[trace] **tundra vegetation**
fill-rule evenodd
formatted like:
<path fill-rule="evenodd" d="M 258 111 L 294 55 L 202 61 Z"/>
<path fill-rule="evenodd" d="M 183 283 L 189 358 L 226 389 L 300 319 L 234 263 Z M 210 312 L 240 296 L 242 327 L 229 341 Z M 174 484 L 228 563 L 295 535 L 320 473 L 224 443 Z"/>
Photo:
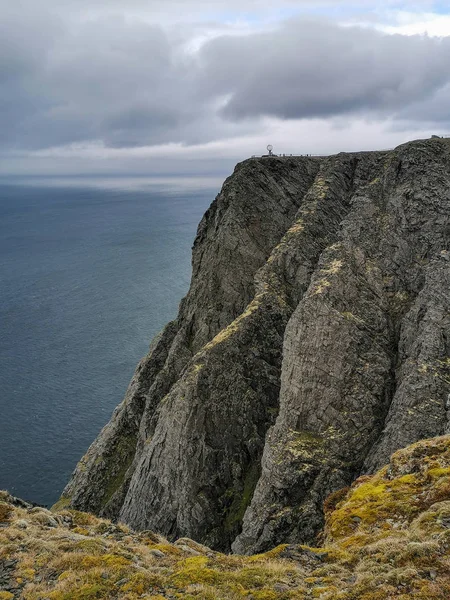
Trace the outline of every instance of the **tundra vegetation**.
<path fill-rule="evenodd" d="M 388 464 L 374 475 L 360 477 L 349 487 L 333 493 L 324 503 L 325 526 L 315 547 L 282 544 L 265 553 L 251 556 L 225 555 L 184 537 L 173 543 L 150 531 L 134 532 L 128 526 L 65 507 L 64 501 L 50 510 L 32 506 L 11 496 L 6 492 L 0 492 L 0 600 L 93 600 L 97 599 L 148 600 L 178 599 L 191 600 L 300 600 L 314 598 L 325 600 L 385 600 L 389 599 L 446 600 L 450 597 L 450 435 L 419 442 L 395 453 Z"/>

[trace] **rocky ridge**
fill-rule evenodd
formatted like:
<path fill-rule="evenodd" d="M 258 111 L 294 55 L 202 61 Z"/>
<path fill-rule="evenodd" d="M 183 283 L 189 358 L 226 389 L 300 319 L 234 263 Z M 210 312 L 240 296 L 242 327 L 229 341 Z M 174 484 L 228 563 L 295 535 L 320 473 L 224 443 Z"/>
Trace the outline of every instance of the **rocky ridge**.
<path fill-rule="evenodd" d="M 394 451 L 420 439 L 443 434 L 448 430 L 450 379 L 450 321 L 448 303 L 450 284 L 450 142 L 437 139 L 407 143 L 390 152 L 345 153 L 325 158 L 254 158 L 239 164 L 201 221 L 193 250 L 193 273 L 190 291 L 181 304 L 178 318 L 164 329 L 138 367 L 122 404 L 79 464 L 59 503 L 122 521 L 136 529 L 153 529 L 173 540 L 184 535 L 219 550 L 246 553 L 263 552 L 281 543 L 309 543 L 323 526 L 323 502 L 329 494 L 380 468 Z"/>

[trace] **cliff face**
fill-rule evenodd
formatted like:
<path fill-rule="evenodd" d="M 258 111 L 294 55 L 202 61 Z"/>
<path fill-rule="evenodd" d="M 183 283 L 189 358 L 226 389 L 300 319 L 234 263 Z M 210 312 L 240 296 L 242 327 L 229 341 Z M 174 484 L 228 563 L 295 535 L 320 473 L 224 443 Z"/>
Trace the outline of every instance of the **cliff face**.
<path fill-rule="evenodd" d="M 64 492 L 62 503 L 125 522 L 136 529 L 153 529 L 172 539 L 186 535 L 216 548 L 244 553 L 263 551 L 282 542 L 310 542 L 323 524 L 322 502 L 328 494 L 387 463 L 391 452 L 420 439 L 445 433 L 449 421 L 450 343 L 449 291 L 450 287 L 450 143 L 443 139 L 412 142 L 389 152 L 343 154 L 325 158 L 254 158 L 238 165 L 201 221 L 193 250 L 193 273 L 190 291 L 181 304 L 178 318 L 164 329 L 139 365 L 124 400 L 78 466 Z"/>

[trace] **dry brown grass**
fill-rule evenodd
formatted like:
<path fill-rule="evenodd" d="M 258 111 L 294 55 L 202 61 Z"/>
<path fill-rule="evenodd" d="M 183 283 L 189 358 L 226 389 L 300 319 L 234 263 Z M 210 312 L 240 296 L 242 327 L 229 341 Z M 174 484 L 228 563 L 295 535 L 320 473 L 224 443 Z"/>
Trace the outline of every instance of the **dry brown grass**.
<path fill-rule="evenodd" d="M 4 523 L 8 521 L 12 511 L 10 505 L 0 502 L 0 523 Z"/>
<path fill-rule="evenodd" d="M 362 477 L 349 489 L 333 495 L 326 503 L 325 547 L 319 550 L 328 554 L 322 561 L 311 559 L 300 562 L 280 556 L 286 546 L 281 546 L 265 554 L 249 557 L 222 555 L 185 538 L 174 544 L 154 534 L 137 534 L 123 526 L 76 511 L 61 510 L 53 515 L 44 509 L 24 509 L 13 506 L 5 493 L 0 493 L 0 520 L 4 519 L 0 532 L 0 558 L 17 561 L 11 572 L 10 591 L 0 591 L 0 600 L 85 600 L 108 599 L 124 600 L 178 598 L 189 600 L 303 600 L 314 598 L 325 600 L 449 600 L 450 593 L 450 436 L 422 442 L 395 454 L 390 465 L 372 477 Z"/>

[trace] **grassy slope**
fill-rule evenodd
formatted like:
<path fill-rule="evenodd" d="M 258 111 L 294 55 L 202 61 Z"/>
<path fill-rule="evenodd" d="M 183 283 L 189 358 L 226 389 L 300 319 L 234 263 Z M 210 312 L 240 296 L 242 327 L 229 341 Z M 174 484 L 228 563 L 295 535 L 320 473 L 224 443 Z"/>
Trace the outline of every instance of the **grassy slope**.
<path fill-rule="evenodd" d="M 31 509 L 14 506 L 5 491 L 0 494 L 0 600 L 23 598 L 27 600 L 86 600 L 105 598 L 128 600 L 174 598 L 216 600 L 222 599 L 283 600 L 303 598 L 385 600 L 391 598 L 429 600 L 450 598 L 450 435 L 421 442 L 394 454 L 390 464 L 374 476 L 360 478 L 351 488 L 332 495 L 325 504 L 327 522 L 322 542 L 324 547 L 313 549 L 281 546 L 263 555 L 248 557 L 228 556 L 214 552 L 189 540 L 180 540 L 173 545 L 151 532 L 135 533 L 122 525 L 116 525 L 88 514 L 62 509 L 54 513 L 38 508 Z"/>

